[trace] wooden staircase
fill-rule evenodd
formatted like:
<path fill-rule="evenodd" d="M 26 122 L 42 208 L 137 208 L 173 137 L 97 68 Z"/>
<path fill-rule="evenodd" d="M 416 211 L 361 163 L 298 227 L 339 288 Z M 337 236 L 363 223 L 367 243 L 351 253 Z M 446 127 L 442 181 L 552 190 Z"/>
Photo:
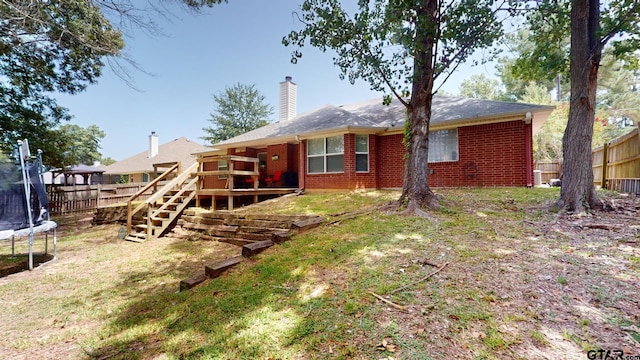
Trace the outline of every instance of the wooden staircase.
<path fill-rule="evenodd" d="M 197 170 L 199 164 L 195 163 L 183 172 L 178 172 L 176 177 L 169 181 L 146 200 L 141 202 L 133 209 L 133 203 L 140 195 L 152 189 L 156 189 L 160 181 L 168 178 L 170 174 L 179 169 L 179 164 L 175 165 L 135 194 L 127 202 L 127 231 L 126 240 L 137 242 L 142 242 L 160 237 L 173 224 L 183 211 L 196 196 L 196 185 L 198 181 Z M 134 214 L 145 209 L 146 213 L 141 223 L 134 223 Z"/>

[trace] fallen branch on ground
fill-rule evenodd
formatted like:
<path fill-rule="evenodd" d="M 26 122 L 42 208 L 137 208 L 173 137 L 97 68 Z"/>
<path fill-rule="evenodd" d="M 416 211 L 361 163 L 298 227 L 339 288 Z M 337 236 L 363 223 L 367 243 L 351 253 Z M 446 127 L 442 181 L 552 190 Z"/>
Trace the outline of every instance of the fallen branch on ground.
<path fill-rule="evenodd" d="M 406 307 L 392 302 L 392 301 L 386 299 L 379 295 L 375 293 L 370 291 L 369 293 L 378 299 L 389 305 L 393 306 L 393 307 L 402 311 L 406 311 Z"/>
<path fill-rule="evenodd" d="M 416 284 L 424 281 L 441 271 L 447 266 L 448 266 L 448 263 L 444 263 L 441 267 L 424 277 L 418 280 L 401 287 L 392 291 L 391 294 L 401 291 L 412 286 Z"/>
<path fill-rule="evenodd" d="M 608 224 L 585 224 L 581 226 L 584 226 L 588 228 L 598 229 L 609 230 L 618 230 L 622 228 L 623 227 L 622 225 Z"/>
<path fill-rule="evenodd" d="M 438 267 L 438 264 L 431 262 L 428 260 L 423 260 L 421 263 L 424 265 L 428 265 L 434 267 Z"/>
<path fill-rule="evenodd" d="M 377 210 L 374 208 L 366 208 L 364 209 L 352 212 L 346 212 L 340 213 L 336 215 L 331 215 L 337 217 L 333 220 L 327 223 L 326 225 L 332 225 L 338 223 L 342 221 L 356 218 L 363 215 L 369 214 Z"/>

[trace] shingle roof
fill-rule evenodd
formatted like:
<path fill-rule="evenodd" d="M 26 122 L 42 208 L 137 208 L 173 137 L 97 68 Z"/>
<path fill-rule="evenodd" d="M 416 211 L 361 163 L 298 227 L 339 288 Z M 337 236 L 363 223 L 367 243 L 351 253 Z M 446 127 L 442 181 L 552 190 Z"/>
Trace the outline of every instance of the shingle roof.
<path fill-rule="evenodd" d="M 153 164 L 166 163 L 177 161 L 181 162 L 183 168 L 187 167 L 196 162 L 196 158 L 192 154 L 211 150 L 211 148 L 196 143 L 184 137 L 181 137 L 158 146 L 158 154 L 152 158 L 148 158 L 148 149 L 140 153 L 105 167 L 105 174 L 124 174 L 139 173 L 153 171 Z"/>
<path fill-rule="evenodd" d="M 271 142 L 296 136 L 306 136 L 316 133 L 348 128 L 353 129 L 358 128 L 382 131 L 390 129 L 402 129 L 406 116 L 405 106 L 395 98 L 389 106 L 382 104 L 382 99 L 378 98 L 356 103 L 339 106 L 327 105 L 300 115 L 290 120 L 273 123 L 219 143 L 214 146 L 224 148 L 234 144 L 249 143 L 269 139 Z M 436 126 L 466 122 L 470 122 L 511 115 L 523 115 L 527 112 L 549 112 L 555 107 L 549 106 L 486 100 L 438 96 L 433 97 L 431 125 Z"/>
<path fill-rule="evenodd" d="M 518 114 L 523 114 L 527 112 L 548 111 L 554 108 L 553 106 L 538 105 L 521 103 L 465 98 L 434 96 L 432 106 L 432 116 L 430 121 L 431 125 L 442 125 L 448 122 L 453 122 Z M 340 106 L 345 110 L 368 119 L 382 127 L 403 125 L 406 118 L 405 108 L 396 98 L 389 106 L 383 105 L 381 99 L 371 99 L 371 100 Z"/>
<path fill-rule="evenodd" d="M 273 123 L 221 142 L 217 145 L 231 144 L 241 142 L 292 135 L 301 134 L 348 126 L 363 127 L 374 127 L 378 126 L 376 123 L 333 105 L 326 105 L 317 109 L 301 114 L 290 120 Z"/>

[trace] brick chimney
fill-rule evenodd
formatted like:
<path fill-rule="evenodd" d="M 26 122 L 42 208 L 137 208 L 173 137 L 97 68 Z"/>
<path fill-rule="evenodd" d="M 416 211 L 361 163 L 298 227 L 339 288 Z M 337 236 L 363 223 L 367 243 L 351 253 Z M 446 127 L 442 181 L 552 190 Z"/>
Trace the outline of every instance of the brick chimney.
<path fill-rule="evenodd" d="M 158 155 L 158 137 L 154 131 L 153 130 L 149 136 L 149 141 L 148 158 L 152 158 Z"/>

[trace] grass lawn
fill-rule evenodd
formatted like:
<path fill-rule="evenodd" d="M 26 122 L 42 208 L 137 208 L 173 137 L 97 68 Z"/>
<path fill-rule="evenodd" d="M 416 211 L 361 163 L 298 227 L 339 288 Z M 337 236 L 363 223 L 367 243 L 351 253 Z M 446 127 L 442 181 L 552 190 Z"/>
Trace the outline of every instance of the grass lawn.
<path fill-rule="evenodd" d="M 437 190 L 444 209 L 430 213 L 431 219 L 387 213 L 374 208 L 398 197 L 398 192 L 355 192 L 284 197 L 238 211 L 324 215 L 331 223 L 296 236 L 239 264 L 220 278 L 212 279 L 188 291 L 178 292 L 179 281 L 201 271 L 206 263 L 240 254 L 239 248 L 218 242 L 184 238 L 164 238 L 140 244 L 118 240 L 118 224 L 80 229 L 60 227 L 58 259 L 39 268 L 0 278 L 0 358 L 23 359 L 532 359 L 586 359 L 597 350 L 640 356 L 640 199 L 605 193 L 614 209 L 581 218 L 553 212 L 549 207 L 558 196 L 558 189 L 482 189 Z M 3 242 L 0 253 L 9 262 L 10 246 Z M 24 240 L 17 247 L 24 253 Z"/>

